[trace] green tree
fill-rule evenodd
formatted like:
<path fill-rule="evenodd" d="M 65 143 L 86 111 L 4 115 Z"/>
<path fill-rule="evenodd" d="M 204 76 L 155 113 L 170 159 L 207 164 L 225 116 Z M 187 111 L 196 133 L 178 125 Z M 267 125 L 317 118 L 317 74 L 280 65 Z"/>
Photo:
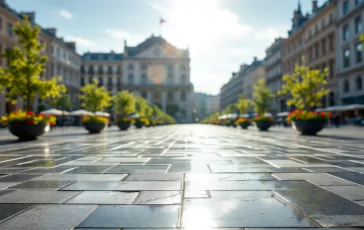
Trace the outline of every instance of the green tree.
<path fill-rule="evenodd" d="M 135 112 L 135 102 L 136 100 L 134 94 L 125 90 L 120 92 L 114 97 L 114 99 L 115 107 L 114 107 L 117 114 L 121 117 L 125 117 Z"/>
<path fill-rule="evenodd" d="M 316 70 L 312 70 L 308 67 L 304 65 L 300 66 L 296 64 L 294 73 L 290 75 L 283 76 L 283 82 L 282 89 L 277 93 L 280 95 L 289 95 L 290 99 L 286 102 L 288 106 L 294 105 L 296 108 L 306 110 L 311 110 L 315 107 L 321 105 L 321 98 L 330 92 L 324 87 L 327 83 L 326 79 L 329 74 L 328 67 L 324 71 Z M 303 59 L 303 63 L 305 63 L 304 58 Z"/>
<path fill-rule="evenodd" d="M 364 35 L 363 33 L 360 37 L 361 42 L 364 44 Z M 364 47 L 363 48 L 364 50 Z"/>
<path fill-rule="evenodd" d="M 148 101 L 145 99 L 139 96 L 136 98 L 135 105 L 136 113 L 139 114 L 140 117 L 146 117 L 146 112 L 148 105 Z"/>
<path fill-rule="evenodd" d="M 254 105 L 254 104 L 251 100 L 245 99 L 243 95 L 241 95 L 240 94 L 239 99 L 235 106 L 239 110 L 240 114 L 246 114 L 249 110 L 250 107 Z"/>
<path fill-rule="evenodd" d="M 13 32 L 18 38 L 19 45 L 13 47 L 13 49 L 7 49 L 5 54 L 0 55 L 8 60 L 8 66 L 6 69 L 0 68 L 0 89 L 3 93 L 8 89 L 6 93 L 7 100 L 15 104 L 18 98 L 25 103 L 25 107 L 26 111 L 30 111 L 35 97 L 37 94 L 39 99 L 56 98 L 62 92 L 66 92 L 65 85 L 57 84 L 61 79 L 61 77 L 54 77 L 48 81 L 40 78 L 40 76 L 45 70 L 46 61 L 48 61 L 47 56 L 41 54 L 45 47 L 45 45 L 41 44 L 38 40 L 40 29 L 37 25 L 33 27 L 26 16 L 22 22 L 17 22 Z"/>
<path fill-rule="evenodd" d="M 83 95 L 78 96 L 82 102 L 82 107 L 89 111 L 93 112 L 100 111 L 104 111 L 104 109 L 110 106 L 112 98 L 110 95 L 110 93 L 106 90 L 104 86 L 98 87 L 98 81 L 95 79 L 93 79 L 92 83 L 86 85 L 80 89 Z"/>
<path fill-rule="evenodd" d="M 222 114 L 227 114 L 236 113 L 237 111 L 236 105 L 234 104 L 229 104 L 222 112 Z"/>
<path fill-rule="evenodd" d="M 253 86 L 254 88 L 253 98 L 255 99 L 255 103 L 254 103 L 256 114 L 257 112 L 260 116 L 264 116 L 264 114 L 268 112 L 269 108 L 271 107 L 272 99 L 274 98 L 274 94 L 270 91 L 270 89 L 266 87 L 264 79 L 261 79 Z"/>
<path fill-rule="evenodd" d="M 70 98 L 68 94 L 61 94 L 61 96 L 60 96 L 55 100 L 54 104 L 56 108 L 64 111 L 70 110 L 71 106 L 71 103 Z"/>

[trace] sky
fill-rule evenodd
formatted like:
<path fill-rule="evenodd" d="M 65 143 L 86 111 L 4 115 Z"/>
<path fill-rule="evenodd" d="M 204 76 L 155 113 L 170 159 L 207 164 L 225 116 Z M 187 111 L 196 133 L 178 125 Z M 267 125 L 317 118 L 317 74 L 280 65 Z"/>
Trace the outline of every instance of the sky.
<path fill-rule="evenodd" d="M 270 46 L 276 37 L 287 37 L 287 32 L 291 26 L 293 10 L 297 8 L 298 0 L 61 0 L 6 0 L 10 7 L 18 11 L 36 11 L 36 23 L 45 28 L 53 27 L 57 28 L 57 36 L 70 40 L 76 41 L 77 51 L 81 55 L 85 52 L 108 52 L 112 50 L 116 52 L 123 52 L 123 45 L 126 38 L 128 46 L 137 45 L 152 35 L 158 36 L 160 35 L 173 45 L 181 49 L 190 48 L 191 69 L 190 76 L 195 92 L 202 92 L 210 94 L 218 94 L 222 85 L 230 79 L 233 72 L 237 72 L 240 65 L 245 63 L 250 64 L 255 56 L 263 60 L 266 48 Z M 311 0 L 301 0 L 302 9 L 304 13 L 311 11 L 312 7 Z M 160 27 L 159 22 L 162 17 L 166 22 Z M 320 6 L 325 0 L 319 0 Z"/>

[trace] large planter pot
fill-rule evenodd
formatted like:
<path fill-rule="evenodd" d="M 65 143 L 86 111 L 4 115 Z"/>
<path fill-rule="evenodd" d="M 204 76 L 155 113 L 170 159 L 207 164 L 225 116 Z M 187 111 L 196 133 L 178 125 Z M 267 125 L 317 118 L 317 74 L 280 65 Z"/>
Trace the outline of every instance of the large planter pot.
<path fill-rule="evenodd" d="M 268 130 L 272 125 L 274 123 L 266 121 L 265 121 L 261 121 L 259 122 L 255 122 L 256 125 L 259 131 L 268 131 Z"/>
<path fill-rule="evenodd" d="M 89 133 L 99 133 L 101 132 L 106 128 L 107 124 L 103 123 L 85 123 L 83 124 L 85 128 L 85 129 L 89 131 Z"/>
<path fill-rule="evenodd" d="M 122 123 L 117 123 L 117 127 L 118 126 L 120 130 L 124 130 L 124 131 L 130 128 L 131 124 L 131 122 L 120 122 Z"/>
<path fill-rule="evenodd" d="M 292 121 L 292 128 L 296 130 L 302 134 L 303 135 L 315 135 L 323 129 L 324 129 L 325 125 L 326 125 L 326 121 Z"/>
<path fill-rule="evenodd" d="M 142 122 L 136 122 L 135 125 L 135 127 L 139 129 L 143 127 L 144 125 L 144 123 Z"/>
<path fill-rule="evenodd" d="M 250 123 L 248 122 L 242 122 L 244 123 L 240 123 L 239 126 L 243 129 L 247 129 L 250 125 Z"/>
<path fill-rule="evenodd" d="M 11 133 L 19 138 L 19 140 L 34 140 L 38 139 L 38 137 L 42 135 L 46 132 L 46 128 L 48 127 L 48 124 L 46 123 L 32 124 L 21 123 L 17 123 L 17 125 L 15 124 L 9 124 L 8 128 Z"/>

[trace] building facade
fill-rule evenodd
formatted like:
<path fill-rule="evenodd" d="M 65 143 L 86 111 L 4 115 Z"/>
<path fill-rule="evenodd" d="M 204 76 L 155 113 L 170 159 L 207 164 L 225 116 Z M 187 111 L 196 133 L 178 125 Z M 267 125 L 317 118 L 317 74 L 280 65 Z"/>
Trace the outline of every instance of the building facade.
<path fill-rule="evenodd" d="M 207 109 L 207 113 L 208 115 L 211 114 L 218 112 L 220 109 L 220 95 L 215 95 L 217 96 L 209 96 L 206 101 Z"/>
<path fill-rule="evenodd" d="M 359 39 L 360 36 L 363 32 L 364 8 L 364 1 L 360 0 L 338 0 L 336 8 L 336 42 L 337 40 L 336 49 L 336 68 L 338 81 L 339 105 L 352 104 L 364 104 L 364 67 L 363 46 Z"/>
<path fill-rule="evenodd" d="M 304 27 L 304 37 L 306 64 L 312 69 L 317 69 L 322 71 L 327 67 L 329 70 L 329 75 L 327 78 L 327 87 L 330 91 L 328 95 L 322 98 L 322 107 L 333 106 L 337 104 L 338 98 L 337 85 L 336 70 L 336 66 L 335 62 L 336 56 L 335 34 L 336 30 L 335 23 L 335 19 L 336 1 L 326 1 L 322 6 L 318 7 L 318 2 L 315 0 L 312 3 L 312 12 Z"/>
<path fill-rule="evenodd" d="M 253 98 L 254 87 L 253 87 L 259 80 L 264 79 L 265 79 L 265 74 L 264 61 L 260 60 L 258 60 L 255 56 L 254 59 L 252 63 L 245 69 L 243 76 L 243 94 L 246 99 L 252 100 Z"/>
<path fill-rule="evenodd" d="M 39 36 L 39 41 L 46 46 L 42 53 L 49 58 L 44 71 L 41 75 L 42 78 L 49 79 L 54 76 L 62 76 L 63 82 L 67 88 L 72 103 L 74 107 L 78 107 L 79 103 L 77 95 L 79 94 L 79 85 L 80 67 L 81 61 L 80 57 L 76 52 L 76 44 L 73 42 L 67 42 L 62 39 L 57 37 L 55 29 L 47 29 L 41 28 Z M 0 53 L 4 53 L 6 49 L 10 49 L 17 45 L 17 39 L 13 31 L 15 24 L 19 21 L 23 20 L 23 15 L 27 16 L 32 24 L 36 25 L 35 19 L 36 15 L 35 12 L 18 12 L 10 8 L 8 4 L 4 0 L 0 0 Z M 14 106 L 5 100 L 6 94 L 0 94 L 0 116 L 8 113 L 14 109 Z M 33 110 L 38 112 L 38 106 L 43 103 L 36 99 L 33 105 Z M 7 62 L 3 57 L 0 61 L 0 67 L 7 68 Z M 16 106 L 17 107 L 22 107 L 22 103 L 18 102 Z M 57 57 L 57 49 L 58 53 L 63 56 Z"/>
<path fill-rule="evenodd" d="M 190 81 L 190 61 L 188 49 L 178 49 L 169 43 L 164 39 L 153 35 L 136 47 L 128 46 L 126 40 L 124 43 L 124 53 L 87 53 L 83 55 L 81 70 L 81 85 L 91 82 L 93 78 L 98 79 L 100 85 L 105 85 L 114 96 L 119 90 L 127 90 L 148 99 L 149 103 L 157 105 L 165 112 L 173 116 L 180 122 L 192 122 L 193 94 L 193 87 Z"/>
<path fill-rule="evenodd" d="M 286 101 L 284 96 L 277 95 L 278 90 L 280 90 L 282 85 L 282 47 L 285 39 L 281 38 L 277 38 L 274 42 L 266 51 L 266 55 L 264 63 L 265 72 L 266 76 L 266 84 L 269 89 L 276 95 L 272 103 L 271 112 L 276 113 L 283 112 L 287 110 Z"/>

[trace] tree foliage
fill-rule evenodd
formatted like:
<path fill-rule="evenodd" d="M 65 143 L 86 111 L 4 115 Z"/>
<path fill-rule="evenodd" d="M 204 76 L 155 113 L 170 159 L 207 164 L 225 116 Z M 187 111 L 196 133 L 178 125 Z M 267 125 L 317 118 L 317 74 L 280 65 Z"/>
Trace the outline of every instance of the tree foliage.
<path fill-rule="evenodd" d="M 83 94 L 83 95 L 78 96 L 82 102 L 82 107 L 89 111 L 95 112 L 98 111 L 104 111 L 105 108 L 110 106 L 110 103 L 112 99 L 109 92 L 107 91 L 106 90 L 104 86 L 98 87 L 98 81 L 95 79 L 93 79 L 92 83 L 86 85 L 80 89 Z"/>
<path fill-rule="evenodd" d="M 255 99 L 255 103 L 254 103 L 256 114 L 257 112 L 260 116 L 264 116 L 264 114 L 268 112 L 269 108 L 271 107 L 272 99 L 274 98 L 274 94 L 270 91 L 270 89 L 266 87 L 264 79 L 261 79 L 253 86 L 254 88 L 253 98 Z"/>
<path fill-rule="evenodd" d="M 136 113 L 139 114 L 140 117 L 146 117 L 146 112 L 148 105 L 148 101 L 145 99 L 139 96 L 136 98 L 135 105 Z"/>
<path fill-rule="evenodd" d="M 60 94 L 62 95 L 58 97 L 54 102 L 55 107 L 58 109 L 66 111 L 70 109 L 71 107 L 71 103 L 70 98 L 68 94 Z"/>
<path fill-rule="evenodd" d="M 135 112 L 135 102 L 136 100 L 134 94 L 125 90 L 120 92 L 114 97 L 114 101 L 115 105 L 114 104 L 115 112 L 121 117 L 125 117 Z"/>
<path fill-rule="evenodd" d="M 239 99 L 235 106 L 239 110 L 240 114 L 244 114 L 248 112 L 250 107 L 254 105 L 254 104 L 251 100 L 245 99 L 243 95 L 241 95 L 240 94 Z"/>
<path fill-rule="evenodd" d="M 229 104 L 222 112 L 223 115 L 226 114 L 236 113 L 237 112 L 237 108 L 235 104 Z"/>
<path fill-rule="evenodd" d="M 296 108 L 306 110 L 311 110 L 315 107 L 321 105 L 321 98 L 330 92 L 324 87 L 327 83 L 326 79 L 329 74 L 328 67 L 323 71 L 317 70 L 313 70 L 308 67 L 304 65 L 300 66 L 296 64 L 294 73 L 290 75 L 283 76 L 283 81 L 284 83 L 281 90 L 277 93 L 280 95 L 289 95 L 290 99 L 286 102 L 288 106 L 294 105 Z M 303 64 L 305 62 L 303 57 Z"/>
<path fill-rule="evenodd" d="M 19 45 L 7 50 L 1 57 L 8 59 L 8 67 L 4 69 L 0 67 L 0 81 L 1 91 L 5 92 L 7 88 L 6 94 L 7 100 L 15 104 L 18 98 L 25 103 L 25 107 L 27 111 L 31 111 L 32 104 L 37 93 L 39 99 L 56 98 L 62 92 L 66 91 L 65 86 L 57 83 L 61 80 L 61 77 L 54 77 L 48 81 L 40 78 L 40 75 L 45 71 L 45 67 L 48 60 L 46 56 L 41 54 L 45 46 L 38 41 L 40 29 L 37 25 L 33 27 L 26 16 L 22 22 L 17 22 L 13 32 L 19 38 L 18 41 Z"/>

